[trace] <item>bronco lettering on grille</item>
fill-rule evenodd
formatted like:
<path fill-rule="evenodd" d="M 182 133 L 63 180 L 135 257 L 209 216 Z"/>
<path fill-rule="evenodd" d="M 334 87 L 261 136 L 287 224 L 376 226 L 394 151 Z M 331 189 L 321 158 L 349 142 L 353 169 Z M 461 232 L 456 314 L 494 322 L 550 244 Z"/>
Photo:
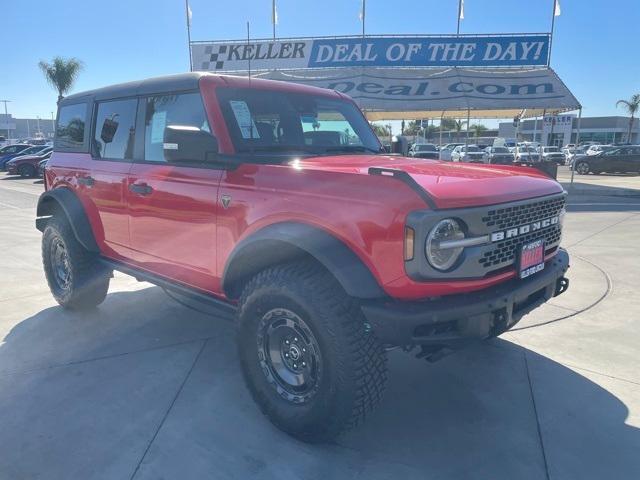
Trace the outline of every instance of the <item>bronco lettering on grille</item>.
<path fill-rule="evenodd" d="M 528 224 L 523 225 L 505 230 L 495 232 L 491 233 L 491 242 L 497 242 L 503 240 L 517 237 L 528 233 L 537 231 L 559 223 L 559 215 L 548 218 Z"/>

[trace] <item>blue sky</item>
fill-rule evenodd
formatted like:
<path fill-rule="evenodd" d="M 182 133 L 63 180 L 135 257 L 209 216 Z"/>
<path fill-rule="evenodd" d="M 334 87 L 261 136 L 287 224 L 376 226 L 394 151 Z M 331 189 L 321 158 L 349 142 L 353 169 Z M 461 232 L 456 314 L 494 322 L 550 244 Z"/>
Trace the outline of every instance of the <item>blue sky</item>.
<path fill-rule="evenodd" d="M 0 36 L 3 65 L 0 81 L 0 99 L 10 99 L 9 112 L 18 117 L 49 117 L 55 108 L 56 94 L 45 82 L 37 64 L 40 59 L 49 59 L 55 55 L 74 56 L 86 63 L 74 90 L 79 91 L 119 82 L 188 70 L 188 63 L 184 0 L 22 0 L 2 2 Z M 552 54 L 552 66 L 585 107 L 583 115 L 624 115 L 624 111 L 615 107 L 616 100 L 640 92 L 640 48 L 637 41 L 640 22 L 640 0 L 560 0 L 562 15 L 557 18 Z M 430 34 L 455 33 L 458 0 L 367 0 L 367 34 Z M 246 20 L 251 22 L 252 37 L 270 37 L 271 0 L 189 0 L 193 11 L 192 40 L 234 39 L 246 37 Z M 358 34 L 361 28 L 359 20 L 360 0 L 278 0 L 278 36 L 300 36 Z M 465 17 L 460 30 L 464 33 L 512 33 L 549 31 L 553 0 L 465 0 Z"/>

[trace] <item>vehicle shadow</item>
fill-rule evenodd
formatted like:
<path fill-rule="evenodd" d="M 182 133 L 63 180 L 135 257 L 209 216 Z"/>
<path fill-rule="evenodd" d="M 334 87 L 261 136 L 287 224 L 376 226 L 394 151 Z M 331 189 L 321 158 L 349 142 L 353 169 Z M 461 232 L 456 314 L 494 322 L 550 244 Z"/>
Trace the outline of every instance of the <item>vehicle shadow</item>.
<path fill-rule="evenodd" d="M 234 342 L 235 330 L 228 313 L 204 315 L 172 301 L 157 286 L 136 291 L 111 293 L 103 305 L 90 313 L 67 312 L 56 306 L 45 309 L 14 325 L 0 345 L 0 478 L 128 478 L 136 471 L 135 478 L 356 478 L 507 478 L 633 478 L 640 469 L 640 430 L 625 423 L 630 409 L 613 393 L 571 369 L 510 342 L 498 339 L 429 364 L 397 350 L 389 353 L 389 387 L 383 402 L 363 425 L 343 435 L 332 445 L 307 445 L 294 440 L 273 427 L 255 405 L 242 381 Z"/>

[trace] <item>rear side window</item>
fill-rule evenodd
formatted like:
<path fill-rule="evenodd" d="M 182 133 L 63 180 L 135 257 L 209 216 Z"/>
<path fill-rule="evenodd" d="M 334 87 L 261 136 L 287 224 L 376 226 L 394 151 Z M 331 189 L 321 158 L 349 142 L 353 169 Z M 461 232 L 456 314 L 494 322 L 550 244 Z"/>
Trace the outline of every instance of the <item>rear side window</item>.
<path fill-rule="evenodd" d="M 59 109 L 56 132 L 55 144 L 56 150 L 75 151 L 83 151 L 85 146 L 85 135 L 87 115 L 87 103 L 80 103 L 76 104 L 63 106 Z"/>
<path fill-rule="evenodd" d="M 132 159 L 134 154 L 135 129 L 137 105 L 137 99 L 126 99 L 101 102 L 97 104 L 94 133 L 92 141 L 92 153 L 95 159 L 114 159 L 119 160 Z"/>
<path fill-rule="evenodd" d="M 164 135 L 166 126 L 186 126 L 195 127 L 211 133 L 201 97 L 199 93 L 187 93 L 183 94 L 169 94 L 151 97 L 147 98 L 145 120 L 145 161 L 165 162 L 164 147 Z"/>

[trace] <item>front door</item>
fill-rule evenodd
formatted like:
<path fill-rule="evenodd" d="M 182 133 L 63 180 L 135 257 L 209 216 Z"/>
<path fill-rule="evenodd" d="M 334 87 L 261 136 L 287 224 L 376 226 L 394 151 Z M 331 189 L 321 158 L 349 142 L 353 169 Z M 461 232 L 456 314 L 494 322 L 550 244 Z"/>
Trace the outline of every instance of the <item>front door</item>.
<path fill-rule="evenodd" d="M 164 142 L 165 127 L 170 126 L 188 126 L 210 131 L 200 93 L 188 93 L 160 95 L 141 99 L 140 115 L 144 117 L 144 161 L 134 163 L 130 171 L 126 191 L 128 201 L 132 258 L 138 266 L 157 274 L 209 292 L 219 291 L 219 280 L 216 275 L 216 238 L 217 192 L 222 172 L 203 162 L 199 165 L 196 161 L 187 165 L 167 161 L 165 154 L 166 149 L 180 149 L 180 144 L 168 144 Z"/>

